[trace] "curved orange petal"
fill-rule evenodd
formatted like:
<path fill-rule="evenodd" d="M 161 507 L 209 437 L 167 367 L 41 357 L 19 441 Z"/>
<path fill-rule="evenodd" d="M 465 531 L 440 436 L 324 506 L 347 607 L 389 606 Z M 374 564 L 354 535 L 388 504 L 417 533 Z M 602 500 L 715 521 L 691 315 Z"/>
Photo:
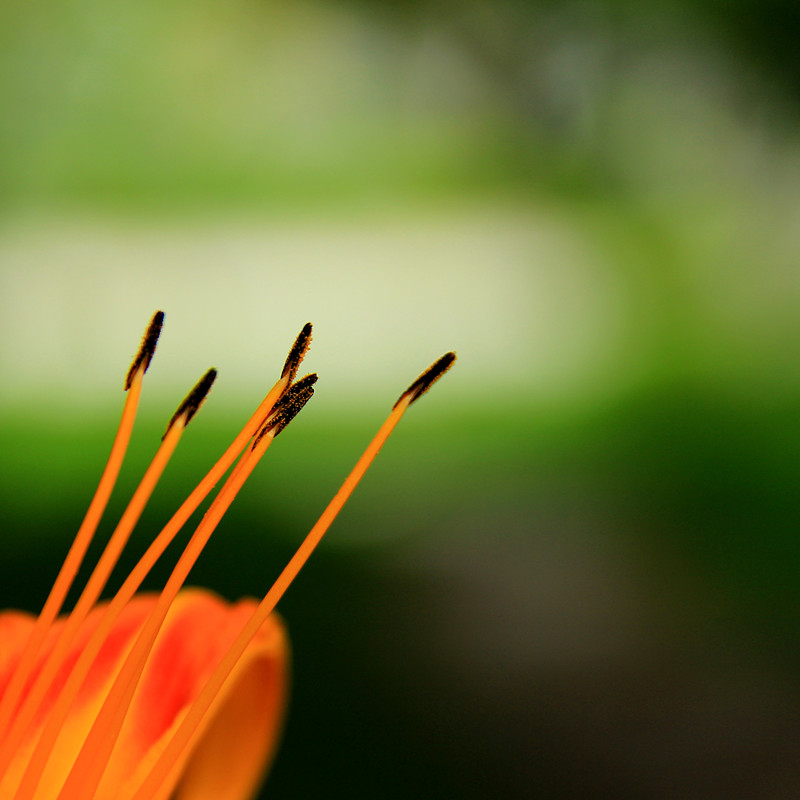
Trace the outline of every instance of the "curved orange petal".
<path fill-rule="evenodd" d="M 255 607 L 251 599 L 231 605 L 208 591 L 186 590 L 179 594 L 154 646 L 95 800 L 119 800 L 139 785 L 206 680 Z M 193 800 L 213 797 L 222 800 L 243 800 L 251 796 L 274 749 L 283 719 L 287 679 L 287 640 L 281 621 L 273 615 L 259 632 L 173 772 L 162 796 Z M 36 800 L 55 799 L 134 639 L 156 601 L 153 595 L 138 595 L 129 603 L 101 649 L 65 723 L 38 790 Z M 12 797 L 47 717 L 73 663 L 101 618 L 105 605 L 101 604 L 87 617 L 64 664 L 40 708 L 31 729 L 0 784 L 0 797 Z M 0 688 L 6 683 L 33 624 L 30 617 L 16 612 L 0 614 Z M 50 633 L 40 656 L 40 665 L 54 646 L 62 622 L 58 621 Z"/>
<path fill-rule="evenodd" d="M 93 666 L 77 697 L 43 777 L 37 799 L 55 797 L 73 762 L 100 706 L 108 691 L 135 633 L 144 622 L 154 602 L 154 597 L 140 596 L 127 606 L 103 645 Z M 105 607 L 101 605 L 92 610 L 76 635 L 73 645 L 56 675 L 26 735 L 0 784 L 0 796 L 12 798 L 48 715 L 75 661 L 99 622 Z M 63 625 L 63 619 L 59 619 L 50 630 L 23 691 L 23 699 L 55 645 Z M 14 645 L 19 652 L 24 643 L 18 642 Z M 28 617 L 28 624 L 32 627 L 32 618 Z M 10 611 L 11 616 L 21 616 Z"/>
<path fill-rule="evenodd" d="M 180 593 L 160 634 L 133 700 L 132 707 L 97 795 L 98 800 L 115 800 L 136 790 L 186 714 L 191 703 L 256 607 L 255 600 L 242 600 L 231 606 L 207 591 L 192 589 Z M 273 614 L 247 649 L 174 770 L 162 796 L 179 800 L 245 800 L 253 795 L 273 754 L 284 719 L 288 680 L 288 642 L 282 620 Z M 132 774 L 126 771 L 132 761 L 138 767 Z"/>
<path fill-rule="evenodd" d="M 29 614 L 17 611 L 2 611 L 0 615 L 0 696 L 3 695 L 14 671 L 22 651 L 33 628 L 34 620 Z"/>

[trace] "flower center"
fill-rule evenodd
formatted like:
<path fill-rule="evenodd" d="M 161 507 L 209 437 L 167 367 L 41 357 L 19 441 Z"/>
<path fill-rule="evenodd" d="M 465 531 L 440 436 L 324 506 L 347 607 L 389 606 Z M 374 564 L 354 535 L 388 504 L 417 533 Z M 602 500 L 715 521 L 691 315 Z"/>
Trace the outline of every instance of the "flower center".
<path fill-rule="evenodd" d="M 311 324 L 304 326 L 289 353 L 279 378 L 235 439 L 154 540 L 105 609 L 74 664 L 67 668 L 65 661 L 87 616 L 93 610 L 140 516 L 187 425 L 202 404 L 217 374 L 210 369 L 192 390 L 170 420 L 160 446 L 120 520 L 76 604 L 61 627 L 51 652 L 42 660 L 43 645 L 53 627 L 105 509 L 130 440 L 144 377 L 154 353 L 165 315 L 155 313 L 125 380 L 126 401 L 111 453 L 90 506 L 0 701 L 0 784 L 5 777 L 58 674 L 68 673 L 27 761 L 13 800 L 32 800 L 75 700 L 103 645 L 150 570 L 186 522 L 229 469 L 230 474 L 203 517 L 131 645 L 58 794 L 58 800 L 83 800 L 94 795 L 106 768 L 157 637 L 189 573 L 225 512 L 271 443 L 313 395 L 316 374 L 294 381 L 311 341 Z M 454 362 L 455 354 L 448 352 L 406 389 L 338 492 L 219 661 L 149 772 L 129 800 L 149 800 L 158 795 L 245 651 L 326 532 L 404 413 Z"/>

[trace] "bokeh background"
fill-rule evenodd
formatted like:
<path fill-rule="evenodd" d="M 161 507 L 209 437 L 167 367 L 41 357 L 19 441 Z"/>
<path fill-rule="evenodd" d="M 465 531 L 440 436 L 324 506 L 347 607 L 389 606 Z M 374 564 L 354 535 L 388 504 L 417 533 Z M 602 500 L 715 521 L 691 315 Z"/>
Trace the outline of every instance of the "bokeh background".
<path fill-rule="evenodd" d="M 102 529 L 107 535 L 144 469 L 177 402 L 207 366 L 220 368 L 219 384 L 186 436 L 132 539 L 128 566 L 224 447 L 278 374 L 292 337 L 308 319 L 316 326 L 307 366 L 321 374 L 316 397 L 275 445 L 232 508 L 191 577 L 230 598 L 264 593 L 405 386 L 445 349 L 458 350 L 457 367 L 409 414 L 280 607 L 293 635 L 294 671 L 289 725 L 263 797 L 474 798 L 797 798 L 800 788 L 800 13 L 794 0 L 529 0 L 136 0 L 47 0 L 0 5 L 0 605 L 38 610 L 99 477 L 121 406 L 121 382 L 142 330 L 156 307 L 168 314 L 129 456 Z"/>

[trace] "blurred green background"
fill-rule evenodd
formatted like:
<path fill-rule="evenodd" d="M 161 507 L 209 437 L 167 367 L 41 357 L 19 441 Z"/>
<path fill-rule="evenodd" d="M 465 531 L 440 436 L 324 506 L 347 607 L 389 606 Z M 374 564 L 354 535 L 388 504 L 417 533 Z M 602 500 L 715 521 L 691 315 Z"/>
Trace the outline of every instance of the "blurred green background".
<path fill-rule="evenodd" d="M 165 475 L 131 542 L 128 567 L 226 444 L 278 374 L 292 337 L 307 319 L 316 325 L 307 367 L 320 373 L 317 396 L 260 465 L 196 567 L 191 580 L 230 597 L 264 593 L 405 386 L 445 349 L 458 350 L 456 369 L 409 414 L 280 607 L 293 635 L 294 675 L 288 727 L 264 798 L 796 798 L 800 793 L 800 177 L 800 11 L 793 0 L 586 1 L 462 0 L 235 0 L 19 3 L 0 5 L 0 542 L 2 606 L 38 610 L 94 489 L 120 412 L 122 379 L 148 318 L 157 307 L 168 315 L 130 452 L 101 531 L 111 531 L 177 402 L 207 366 L 218 366 L 221 378 Z"/>

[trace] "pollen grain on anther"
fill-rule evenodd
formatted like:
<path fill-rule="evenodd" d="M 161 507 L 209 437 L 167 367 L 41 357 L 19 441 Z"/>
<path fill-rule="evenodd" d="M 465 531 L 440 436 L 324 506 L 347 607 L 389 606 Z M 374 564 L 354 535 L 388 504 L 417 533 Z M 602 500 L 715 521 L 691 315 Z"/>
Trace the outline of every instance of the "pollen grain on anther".
<path fill-rule="evenodd" d="M 270 415 L 255 438 L 251 449 L 255 449 L 265 435 L 271 433 L 273 437 L 278 435 L 294 418 L 311 398 L 315 392 L 313 387 L 317 380 L 317 375 L 312 373 L 295 382 L 278 402 Z"/>
<path fill-rule="evenodd" d="M 306 323 L 297 337 L 288 355 L 281 374 L 282 379 L 288 375 L 290 384 L 294 379 L 297 371 L 310 346 L 312 335 L 312 327 L 311 323 Z"/>
<path fill-rule="evenodd" d="M 412 404 L 434 384 L 452 365 L 456 359 L 456 354 L 453 352 L 448 352 L 439 359 L 433 364 L 414 381 L 398 399 L 393 408 L 397 407 L 404 399 L 408 398 L 408 405 Z"/>
<path fill-rule="evenodd" d="M 280 406 L 283 402 L 284 404 L 293 402 L 292 398 L 298 395 L 316 383 L 318 379 L 318 375 L 315 373 L 311 373 L 299 379 L 291 385 L 282 399 L 275 406 Z"/>
<path fill-rule="evenodd" d="M 217 376 L 217 370 L 211 367 L 203 376 L 185 398 L 171 418 L 167 426 L 164 436 L 169 431 L 179 418 L 183 417 L 183 423 L 185 427 L 197 412 L 208 394 Z"/>
<path fill-rule="evenodd" d="M 313 387 L 308 387 L 297 394 L 294 400 L 278 417 L 273 424 L 271 423 L 275 436 L 281 433 L 286 427 L 302 409 L 315 393 Z"/>
<path fill-rule="evenodd" d="M 152 318 L 143 336 L 140 347 L 127 373 L 124 387 L 126 391 L 130 388 L 133 378 L 137 371 L 141 368 L 143 373 L 146 372 L 153 357 L 163 324 L 164 318 L 164 311 L 157 311 Z"/>

